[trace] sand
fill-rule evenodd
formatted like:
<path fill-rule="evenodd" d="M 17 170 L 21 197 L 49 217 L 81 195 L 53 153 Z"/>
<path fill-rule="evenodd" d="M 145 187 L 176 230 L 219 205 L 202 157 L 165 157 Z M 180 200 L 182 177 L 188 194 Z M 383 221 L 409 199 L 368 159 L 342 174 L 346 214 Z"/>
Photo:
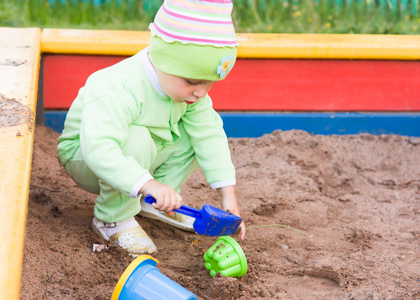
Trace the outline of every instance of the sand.
<path fill-rule="evenodd" d="M 237 173 L 237 195 L 242 215 L 248 229 L 246 240 L 242 242 L 235 236 L 247 257 L 248 273 L 238 279 L 217 275 L 213 279 L 204 267 L 203 255 L 215 242 L 215 238 L 201 236 L 176 229 L 157 221 L 138 217 L 138 221 L 154 241 L 160 251 L 154 257 L 160 261 L 157 266 L 162 273 L 197 295 L 199 299 L 420 299 L 420 139 L 391 135 L 373 136 L 368 134 L 322 136 L 294 130 L 285 132 L 277 131 L 259 138 L 230 138 L 229 143 Z M 133 259 L 114 245 L 102 241 L 91 229 L 95 196 L 82 190 L 67 176 L 55 157 L 58 134 L 42 126 L 35 128 L 35 142 L 25 243 L 22 283 L 22 299 L 110 299 L 118 279 Z M 211 189 L 198 169 L 182 188 L 184 203 L 199 208 L 205 203 L 220 206 L 217 192 Z M 106 244 L 109 250 L 101 252 L 92 251 L 93 244 Z M 277 225 L 287 225 L 299 231 L 284 227 Z"/>

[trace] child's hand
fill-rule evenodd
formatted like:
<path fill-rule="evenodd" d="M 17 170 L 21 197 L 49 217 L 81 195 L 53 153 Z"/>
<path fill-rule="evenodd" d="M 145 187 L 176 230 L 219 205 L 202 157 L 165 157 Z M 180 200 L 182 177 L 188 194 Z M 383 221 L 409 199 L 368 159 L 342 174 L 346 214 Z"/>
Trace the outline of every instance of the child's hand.
<path fill-rule="evenodd" d="M 156 199 L 156 202 L 151 205 L 158 210 L 162 211 L 167 212 L 169 216 L 173 216 L 174 214 L 173 210 L 181 208 L 182 202 L 182 198 L 173 188 L 169 186 L 154 180 L 150 180 L 141 188 L 139 192 L 144 195 L 150 195 Z"/>
<path fill-rule="evenodd" d="M 221 196 L 222 206 L 224 210 L 228 211 L 233 214 L 240 217 L 240 213 L 238 204 L 236 198 L 234 186 L 227 186 L 216 190 L 218 191 L 220 196 Z M 242 222 L 239 227 L 240 229 L 240 239 L 243 241 L 245 238 L 246 232 L 246 228 L 244 222 Z"/>

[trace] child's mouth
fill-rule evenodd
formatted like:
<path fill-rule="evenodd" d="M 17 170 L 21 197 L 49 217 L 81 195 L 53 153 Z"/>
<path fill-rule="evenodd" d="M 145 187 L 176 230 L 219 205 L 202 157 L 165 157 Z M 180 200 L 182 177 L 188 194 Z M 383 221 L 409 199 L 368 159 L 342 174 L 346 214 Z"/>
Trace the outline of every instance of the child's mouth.
<path fill-rule="evenodd" d="M 190 105 L 194 103 L 194 102 L 189 101 L 185 101 L 186 104 Z"/>

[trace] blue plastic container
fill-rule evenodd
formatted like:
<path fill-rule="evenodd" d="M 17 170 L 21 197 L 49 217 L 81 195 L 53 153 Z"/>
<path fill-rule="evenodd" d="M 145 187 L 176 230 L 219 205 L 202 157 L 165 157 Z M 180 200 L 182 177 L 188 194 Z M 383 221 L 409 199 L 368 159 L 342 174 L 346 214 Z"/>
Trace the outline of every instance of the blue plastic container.
<path fill-rule="evenodd" d="M 135 300 L 140 299 L 149 300 L 153 299 L 184 300 L 197 299 L 196 295 L 192 293 L 160 272 L 156 265 L 159 261 L 148 255 L 142 255 L 137 258 L 129 265 L 120 278 L 114 291 L 111 300 L 121 300 L 126 299 Z"/>

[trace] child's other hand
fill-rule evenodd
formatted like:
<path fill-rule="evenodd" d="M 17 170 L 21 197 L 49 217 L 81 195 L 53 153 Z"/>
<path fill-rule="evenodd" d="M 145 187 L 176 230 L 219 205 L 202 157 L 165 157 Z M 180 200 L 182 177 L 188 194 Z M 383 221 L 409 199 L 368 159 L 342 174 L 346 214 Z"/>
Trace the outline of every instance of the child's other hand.
<path fill-rule="evenodd" d="M 174 214 L 173 210 L 181 208 L 182 202 L 182 197 L 171 187 L 167 185 L 154 180 L 150 180 L 141 188 L 139 192 L 144 195 L 150 195 L 156 199 L 156 202 L 151 205 L 159 211 L 167 212 L 169 216 L 173 216 Z"/>
<path fill-rule="evenodd" d="M 224 210 L 228 211 L 233 214 L 240 217 L 240 213 L 238 204 L 236 198 L 234 186 L 227 186 L 216 190 L 218 191 L 220 196 L 221 196 L 222 206 Z M 245 238 L 246 232 L 246 228 L 244 222 L 242 222 L 239 227 L 240 229 L 240 238 L 242 242 Z"/>
<path fill-rule="evenodd" d="M 222 205 L 224 210 L 228 211 L 233 214 L 240 217 L 240 214 L 238 206 L 236 201 L 227 201 L 227 203 L 223 205 Z M 240 238 L 242 242 L 245 238 L 246 232 L 246 228 L 244 223 L 243 220 L 239 227 L 240 229 Z"/>

